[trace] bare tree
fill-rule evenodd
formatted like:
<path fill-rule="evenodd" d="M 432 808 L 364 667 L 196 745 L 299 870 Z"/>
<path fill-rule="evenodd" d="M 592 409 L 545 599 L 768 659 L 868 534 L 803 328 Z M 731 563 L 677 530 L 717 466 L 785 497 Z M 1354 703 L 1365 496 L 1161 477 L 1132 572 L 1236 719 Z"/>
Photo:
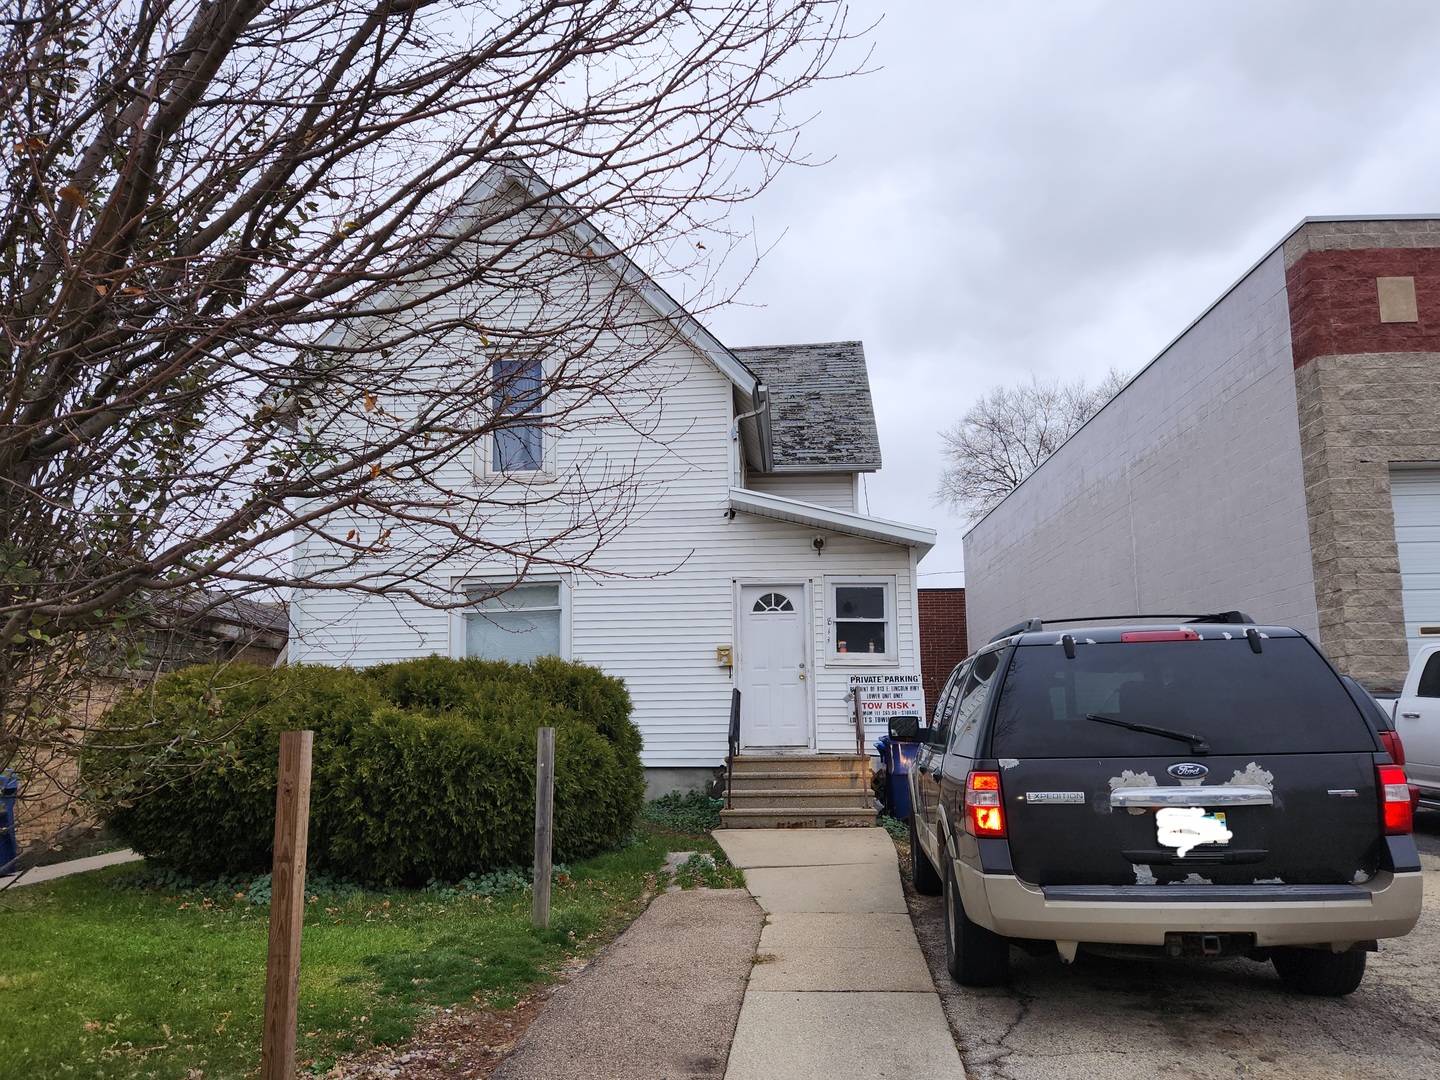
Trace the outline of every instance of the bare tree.
<path fill-rule="evenodd" d="M 1033 376 L 1029 383 L 995 389 L 975 403 L 953 427 L 941 433 L 944 464 L 936 499 L 969 520 L 977 520 L 994 507 L 1123 387 L 1130 376 L 1112 368 L 1096 387 L 1088 386 L 1083 379 L 1066 384 Z"/>
<path fill-rule="evenodd" d="M 530 453 L 533 439 L 594 424 L 633 423 L 664 389 L 648 362 L 673 343 L 673 323 L 635 299 L 639 269 L 677 284 L 690 311 L 723 300 L 710 285 L 722 260 L 741 250 L 727 213 L 797 159 L 793 95 L 837 71 L 836 51 L 852 39 L 837 0 L 27 0 L 4 0 L 0 129 L 6 185 L 0 200 L 0 351 L 5 377 L 0 426 L 0 766 L 34 771 L 73 737 L 76 689 L 94 672 L 136 663 L 145 631 L 183 611 L 203 616 L 205 597 L 336 589 L 400 592 L 429 605 L 457 602 L 435 573 L 457 551 L 510 563 L 517 578 L 537 562 L 581 567 L 644 500 L 636 461 L 580 459 L 544 484 L 518 484 L 500 459 Z M 290 551 L 326 552 L 322 569 Z"/>

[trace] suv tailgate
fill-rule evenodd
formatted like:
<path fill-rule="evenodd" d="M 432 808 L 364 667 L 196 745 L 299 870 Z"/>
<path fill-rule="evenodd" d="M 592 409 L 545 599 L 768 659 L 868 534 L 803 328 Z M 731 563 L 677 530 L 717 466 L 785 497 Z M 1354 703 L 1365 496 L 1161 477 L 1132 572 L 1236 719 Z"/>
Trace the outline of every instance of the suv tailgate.
<path fill-rule="evenodd" d="M 1367 877 L 1380 867 L 1379 814 L 1373 753 L 1215 757 L 1184 756 L 1094 759 L 1031 759 L 1003 763 L 1001 782 L 1014 869 L 1020 879 L 1036 885 L 1119 885 L 1179 883 L 1250 884 L 1343 884 Z M 1231 835 L 1218 842 L 1202 843 L 1186 851 L 1162 842 L 1159 812 L 1162 807 L 1197 807 Z M 1166 771 L 1172 767 L 1202 764 L 1209 772 L 1202 780 L 1179 781 Z"/>
<path fill-rule="evenodd" d="M 1073 644 L 1068 650 L 1044 644 L 1015 648 L 993 715 L 988 754 L 998 761 L 1015 873 L 1035 885 L 1127 885 L 1171 882 L 1344 884 L 1365 878 L 1379 868 L 1384 851 L 1375 762 L 1382 747 L 1334 670 L 1301 635 L 1252 640 L 1213 630 L 1160 640 L 1142 634 L 1129 641 Z M 1198 812 L 1216 840 L 1185 850 L 1174 845 L 1176 814 L 1159 814 L 1166 807 Z"/>

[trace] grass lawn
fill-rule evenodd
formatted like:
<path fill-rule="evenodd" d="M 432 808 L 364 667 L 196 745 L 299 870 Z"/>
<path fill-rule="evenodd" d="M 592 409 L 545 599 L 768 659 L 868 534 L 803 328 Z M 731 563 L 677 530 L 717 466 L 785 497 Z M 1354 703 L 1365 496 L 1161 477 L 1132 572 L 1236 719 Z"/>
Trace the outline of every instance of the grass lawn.
<path fill-rule="evenodd" d="M 121 867 L 0 893 L 0 1061 L 9 1075 L 20 1077 L 174 1078 L 180 1080 L 238 1078 L 257 1073 L 269 908 L 236 896 L 137 888 L 135 867 Z M 462 1004 L 506 1008 L 536 984 L 550 981 L 570 958 L 595 950 L 638 916 L 669 850 L 719 851 L 707 836 L 669 831 L 650 819 L 637 845 L 574 866 L 553 888 L 551 929 L 532 929 L 528 890 L 483 896 L 446 890 L 311 894 L 303 933 L 298 1055 L 303 1065 L 322 1072 L 338 1053 L 371 1044 L 403 1042 L 419 1016 L 435 1007 Z M 709 871 L 710 883 L 739 885 L 738 871 Z"/>

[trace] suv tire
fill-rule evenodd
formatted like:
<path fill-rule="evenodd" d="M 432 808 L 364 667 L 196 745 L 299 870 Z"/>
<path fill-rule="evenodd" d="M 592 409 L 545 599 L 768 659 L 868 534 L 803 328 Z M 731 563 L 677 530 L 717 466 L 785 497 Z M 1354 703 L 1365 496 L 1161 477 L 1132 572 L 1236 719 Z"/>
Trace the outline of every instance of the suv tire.
<path fill-rule="evenodd" d="M 1359 987 L 1365 973 L 1367 953 L 1358 949 L 1335 954 L 1325 949 L 1277 948 L 1272 955 L 1272 962 L 1283 984 L 1289 989 L 1308 995 L 1334 997 L 1347 995 Z"/>
<path fill-rule="evenodd" d="M 937 896 L 943 892 L 943 882 L 919 842 L 914 814 L 909 819 L 910 850 L 912 869 L 912 880 L 914 887 L 919 894 L 927 896 Z"/>
<path fill-rule="evenodd" d="M 952 862 L 946 857 L 944 875 L 946 964 L 949 973 L 961 986 L 982 987 L 1001 985 L 1009 982 L 1009 941 L 970 920 L 965 913 L 956 882 Z"/>

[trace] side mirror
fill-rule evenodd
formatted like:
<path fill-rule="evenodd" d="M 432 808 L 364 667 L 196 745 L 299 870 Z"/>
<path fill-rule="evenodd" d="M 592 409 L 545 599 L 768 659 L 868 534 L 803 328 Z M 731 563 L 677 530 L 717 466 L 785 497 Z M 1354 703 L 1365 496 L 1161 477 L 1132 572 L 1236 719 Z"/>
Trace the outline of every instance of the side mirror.
<path fill-rule="evenodd" d="M 920 737 L 920 717 L 913 715 L 903 715 L 890 718 L 889 723 L 889 734 L 892 739 L 914 740 Z"/>

